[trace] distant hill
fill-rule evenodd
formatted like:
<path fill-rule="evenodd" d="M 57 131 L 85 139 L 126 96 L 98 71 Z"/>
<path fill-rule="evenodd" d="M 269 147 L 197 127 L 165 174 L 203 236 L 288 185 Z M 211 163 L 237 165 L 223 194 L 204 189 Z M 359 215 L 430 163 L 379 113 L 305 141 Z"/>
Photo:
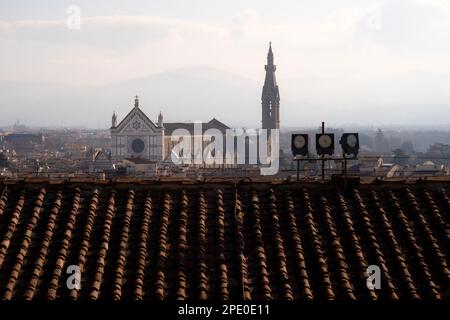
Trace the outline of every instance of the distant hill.
<path fill-rule="evenodd" d="M 97 128 L 109 128 L 111 115 L 114 110 L 118 113 L 119 120 L 129 111 L 133 104 L 134 95 L 140 95 L 141 106 L 151 119 L 155 119 L 161 110 L 166 121 L 208 120 L 214 117 L 231 126 L 242 126 L 253 127 L 261 125 L 260 98 L 263 78 L 260 82 L 220 70 L 204 67 L 193 67 L 168 71 L 144 77 L 100 86 L 70 86 L 55 84 L 0 82 L 0 126 L 9 125 L 18 120 L 27 125 L 34 126 L 83 126 Z M 279 79 L 281 99 L 281 122 L 283 126 L 296 126 L 317 125 L 323 120 L 332 125 L 359 123 L 364 125 L 379 124 L 437 124 L 450 123 L 450 75 L 434 73 L 409 72 L 383 77 L 375 77 L 363 79 L 348 79 L 304 77 L 293 79 Z"/>
<path fill-rule="evenodd" d="M 336 124 L 344 124 L 357 123 L 363 125 L 385 124 L 420 125 L 450 124 L 450 75 L 425 72 L 406 72 L 384 76 L 376 76 L 368 78 L 339 78 L 305 77 L 280 81 L 281 93 L 286 99 L 302 101 L 307 104 L 320 106 L 320 112 L 313 110 L 314 114 L 310 115 L 314 124 L 322 120 Z M 283 106 L 283 112 L 289 114 L 291 119 L 295 114 L 293 110 L 288 110 L 292 107 L 288 104 Z M 286 121 L 285 125 L 295 125 Z"/>
<path fill-rule="evenodd" d="M 94 86 L 84 87 L 43 84 L 0 82 L 0 125 L 10 124 L 18 120 L 29 125 L 82 125 L 94 127 L 110 125 L 110 118 L 114 109 L 118 114 L 119 120 L 128 113 L 134 102 L 134 97 L 137 93 L 140 97 L 141 106 L 151 119 L 155 119 L 161 110 L 166 121 L 208 120 L 215 117 L 224 122 L 239 125 L 255 122 L 255 126 L 260 124 L 260 97 L 262 84 L 233 74 L 209 68 L 187 68 L 164 72 L 149 76 L 101 86 Z"/>

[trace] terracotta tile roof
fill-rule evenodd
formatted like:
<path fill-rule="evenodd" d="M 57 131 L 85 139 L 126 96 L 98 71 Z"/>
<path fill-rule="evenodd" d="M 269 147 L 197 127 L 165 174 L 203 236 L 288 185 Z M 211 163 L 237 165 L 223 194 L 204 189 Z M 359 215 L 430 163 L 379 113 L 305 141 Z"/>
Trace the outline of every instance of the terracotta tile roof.
<path fill-rule="evenodd" d="M 0 184 L 0 296 L 4 299 L 211 299 L 305 299 L 388 300 L 401 298 L 418 299 L 441 299 L 450 294 L 450 202 L 449 197 L 450 181 L 354 183 L 344 190 L 336 183 L 282 183 L 254 182 L 234 184 L 230 181 L 193 183 L 167 182 L 57 181 L 29 180 Z M 381 290 L 369 289 L 366 284 L 368 265 L 377 265 L 382 270 Z M 66 268 L 71 265 L 78 265 L 82 273 L 80 290 L 69 289 L 66 284 L 69 275 Z"/>

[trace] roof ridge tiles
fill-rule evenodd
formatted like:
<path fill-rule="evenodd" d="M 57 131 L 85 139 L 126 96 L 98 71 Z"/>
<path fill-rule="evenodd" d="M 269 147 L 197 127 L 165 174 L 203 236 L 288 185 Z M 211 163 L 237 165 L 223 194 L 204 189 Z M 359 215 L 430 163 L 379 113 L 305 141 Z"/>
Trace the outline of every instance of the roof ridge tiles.
<path fill-rule="evenodd" d="M 74 197 L 73 195 L 72 206 L 69 215 L 68 220 L 65 226 L 65 230 L 63 239 L 60 244 L 57 259 L 55 263 L 55 269 L 54 269 L 48 286 L 47 295 L 47 299 L 52 300 L 57 299 L 57 291 L 59 287 L 61 276 L 63 271 L 62 270 L 65 264 L 69 248 L 70 248 L 70 241 L 72 237 L 72 231 L 75 225 L 78 214 L 81 201 L 81 191 L 78 187 L 74 191 Z"/>
<path fill-rule="evenodd" d="M 252 300 L 249 279 L 247 259 L 245 253 L 245 239 L 243 231 L 243 218 L 242 205 L 239 194 L 237 190 L 235 190 L 234 210 L 235 230 L 237 245 L 239 261 L 239 265 L 241 285 L 241 299 L 246 300 Z"/>
<path fill-rule="evenodd" d="M 418 220 L 418 224 L 422 230 L 428 242 L 431 247 L 431 252 L 436 260 L 438 265 L 442 276 L 446 279 L 447 283 L 450 283 L 450 272 L 446 261 L 446 257 L 441 250 L 438 242 L 425 218 L 420 209 L 416 199 L 410 188 L 406 188 L 406 194 L 409 204 L 415 215 Z"/>
<path fill-rule="evenodd" d="M 25 189 L 21 189 L 20 193 L 13 212 L 8 224 L 7 230 L 0 244 L 0 269 L 1 271 L 10 243 L 11 239 L 15 231 L 21 215 L 23 207 L 25 203 L 25 197 L 26 193 Z"/>
<path fill-rule="evenodd" d="M 373 229 L 371 219 L 363 199 L 358 189 L 354 189 L 353 193 L 356 204 L 357 205 L 357 209 L 362 217 L 363 225 L 365 229 L 370 245 L 375 253 L 378 265 L 384 277 L 386 285 L 387 285 L 389 294 L 389 298 L 393 300 L 398 300 L 399 298 L 397 289 L 390 274 L 390 271 L 385 261 L 384 255 L 382 249 L 379 244 Z"/>
<path fill-rule="evenodd" d="M 302 286 L 302 296 L 307 300 L 312 300 L 314 297 L 311 287 L 307 269 L 306 264 L 302 242 L 297 225 L 297 220 L 295 216 L 295 209 L 293 199 L 290 191 L 286 191 L 285 196 L 286 205 L 288 214 L 288 220 L 290 235 L 294 243 L 295 251 L 296 262 L 299 274 L 299 278 L 301 282 Z"/>
<path fill-rule="evenodd" d="M 275 244 L 277 257 L 278 266 L 281 283 L 284 293 L 283 299 L 291 300 L 294 299 L 294 293 L 292 287 L 290 283 L 287 267 L 285 249 L 283 243 L 284 241 L 280 231 L 279 219 L 278 215 L 276 195 L 272 187 L 269 191 L 269 201 L 270 211 L 272 230 L 272 236 Z"/>
<path fill-rule="evenodd" d="M 146 192 L 145 198 L 144 209 L 142 215 L 142 220 L 139 236 L 137 252 L 137 267 L 135 276 L 134 291 L 134 299 L 138 300 L 142 300 L 144 295 L 144 291 L 143 289 L 144 285 L 145 273 L 147 255 L 147 248 L 148 234 L 149 226 L 151 222 L 153 213 L 153 204 L 151 194 L 150 192 Z"/>
<path fill-rule="evenodd" d="M 328 235 L 331 237 L 332 243 L 332 254 L 337 262 L 339 267 L 339 272 L 338 272 L 346 299 L 356 300 L 352 287 L 350 277 L 347 271 L 348 267 L 344 251 L 341 245 L 341 241 L 336 231 L 335 225 L 331 216 L 331 209 L 329 205 L 327 200 L 322 191 L 319 192 L 320 203 Z"/>
<path fill-rule="evenodd" d="M 82 237 L 82 241 L 80 247 L 77 258 L 76 257 L 78 267 L 83 274 L 84 270 L 86 261 L 86 256 L 88 252 L 90 245 L 90 241 L 95 219 L 97 215 L 97 211 L 99 203 L 99 193 L 98 189 L 95 189 L 91 198 L 88 210 L 88 214 L 86 222 L 84 228 Z M 69 299 L 74 300 L 78 299 L 78 289 L 74 288 L 70 290 Z"/>
<path fill-rule="evenodd" d="M 18 278 L 22 269 L 24 261 L 28 253 L 28 249 L 30 244 L 32 240 L 32 235 L 33 231 L 37 225 L 40 218 L 41 209 L 43 204 L 44 199 L 47 192 L 45 188 L 41 188 L 41 189 L 35 201 L 34 207 L 32 213 L 32 215 L 27 225 L 25 233 L 21 243 L 19 251 L 16 257 L 16 261 L 9 275 L 7 283 L 5 287 L 5 291 L 3 297 L 4 300 L 9 300 L 12 298 L 15 286 Z"/>
<path fill-rule="evenodd" d="M 206 220 L 207 212 L 205 196 L 204 192 L 200 191 L 198 194 L 198 236 L 197 240 L 198 260 L 198 299 L 201 300 L 206 300 L 208 297 L 208 284 L 209 278 L 207 273 L 206 256 L 206 247 L 205 249 L 207 235 Z"/>
<path fill-rule="evenodd" d="M 134 202 L 135 193 L 133 189 L 129 189 L 127 197 L 128 197 L 125 212 L 122 223 L 122 228 L 120 237 L 119 252 L 119 256 L 116 265 L 113 287 L 113 300 L 120 300 L 122 295 L 123 278 L 125 273 L 126 259 L 128 243 L 130 227 L 131 219 L 133 214 Z"/>
<path fill-rule="evenodd" d="M 393 192 L 389 189 L 388 196 L 390 201 L 394 209 L 397 213 L 400 223 L 401 227 L 406 235 L 406 241 L 409 247 L 413 249 L 415 258 L 416 258 L 421 274 L 425 280 L 425 286 L 428 287 L 429 293 L 434 299 L 439 299 L 439 287 L 435 283 L 430 272 L 430 268 L 426 262 L 423 251 L 417 244 L 417 240 L 413 230 L 410 226 L 407 218 L 397 198 Z"/>
<path fill-rule="evenodd" d="M 242 183 L 200 182 L 190 185 L 173 182 L 139 182 L 77 183 L 53 184 L 47 181 L 24 182 L 8 182 L 7 194 L 0 197 L 0 292 L 5 299 L 151 299 L 258 299 L 347 300 L 444 299 L 449 292 L 450 275 L 448 256 L 449 241 L 446 228 L 449 221 L 450 203 L 448 193 L 450 182 L 426 181 L 411 184 L 387 182 L 349 185 L 345 189 L 337 183 L 321 183 L 289 182 L 274 185 L 263 181 Z M 82 291 L 66 285 L 66 268 L 76 264 L 82 273 Z M 375 266 L 380 268 L 382 291 L 366 285 L 372 274 L 369 267 Z"/>
<path fill-rule="evenodd" d="M 228 273 L 227 262 L 225 254 L 225 213 L 223 197 L 223 191 L 219 188 L 216 193 L 217 226 L 216 236 L 217 240 L 217 250 L 218 258 L 217 262 L 219 266 L 218 268 L 219 272 L 218 278 L 220 291 L 219 292 L 219 296 L 221 300 L 229 300 L 228 279 Z"/>
<path fill-rule="evenodd" d="M 447 244 L 447 251 L 450 252 L 450 246 L 449 248 L 450 240 L 450 232 L 447 231 L 448 227 L 441 214 L 439 209 L 432 197 L 429 191 L 425 190 L 421 193 L 425 199 L 425 201 L 430 209 L 429 212 L 431 211 L 431 217 L 434 221 L 438 228 L 440 232 L 443 236 L 445 240 L 444 239 L 444 244 Z"/>
<path fill-rule="evenodd" d="M 24 300 L 30 300 L 34 297 L 36 288 L 41 277 L 43 273 L 43 267 L 48 255 L 49 247 L 54 234 L 54 230 L 56 223 L 56 219 L 60 211 L 63 195 L 63 191 L 59 190 L 56 194 L 53 203 L 48 220 L 44 238 L 41 243 L 37 260 L 34 262 L 34 266 L 31 277 L 28 283 L 24 296 Z"/>
<path fill-rule="evenodd" d="M 169 193 L 165 192 L 163 200 L 163 204 L 159 235 L 157 247 L 157 260 L 155 268 L 156 273 L 155 276 L 155 289 L 154 294 L 156 299 L 161 300 L 165 298 L 166 290 L 165 292 L 166 284 L 166 280 L 165 267 L 167 255 L 167 233 L 169 221 L 171 204 L 172 200 Z"/>
<path fill-rule="evenodd" d="M 317 258 L 317 263 L 319 266 L 322 279 L 322 284 L 325 291 L 325 298 L 328 300 L 335 300 L 335 293 L 332 284 L 328 267 L 318 235 L 318 232 L 314 220 L 312 212 L 312 208 L 309 196 L 307 189 L 303 188 L 301 192 L 305 210 L 304 215 L 305 223 L 307 227 L 313 246 L 314 254 Z"/>
<path fill-rule="evenodd" d="M 5 186 L 1 194 L 0 201 L 0 217 L 2 216 L 5 210 L 7 201 L 8 201 L 8 189 L 6 185 Z"/>
<path fill-rule="evenodd" d="M 180 199 L 181 207 L 180 205 L 179 226 L 178 249 L 178 254 L 177 261 L 178 259 L 177 281 L 176 300 L 184 300 L 186 297 L 186 284 L 187 280 L 186 271 L 186 260 L 188 244 L 187 241 L 188 230 L 187 226 L 188 220 L 189 199 L 186 191 L 183 189 L 181 192 Z"/>
<path fill-rule="evenodd" d="M 116 211 L 116 200 L 117 192 L 113 189 L 110 194 L 107 207 L 105 219 L 103 223 L 103 229 L 101 238 L 101 242 L 99 250 L 97 254 L 97 258 L 94 276 L 93 281 L 90 287 L 89 299 L 93 300 L 97 300 L 100 295 L 100 291 L 102 283 L 105 266 L 105 260 L 108 253 L 109 247 L 110 236 L 112 221 L 115 215 Z"/>
<path fill-rule="evenodd" d="M 251 195 L 252 211 L 254 226 L 254 235 L 256 248 L 255 249 L 257 255 L 257 259 L 259 268 L 259 273 L 261 278 L 263 297 L 264 300 L 272 299 L 271 285 L 270 284 L 269 273 L 267 269 L 266 253 L 265 251 L 260 218 L 260 210 L 261 212 L 258 196 L 256 191 L 252 191 Z"/>
<path fill-rule="evenodd" d="M 371 198 L 374 203 L 378 217 L 381 221 L 381 224 L 387 236 L 389 243 L 392 248 L 394 252 L 394 258 L 396 261 L 400 270 L 403 282 L 404 282 L 408 289 L 408 293 L 412 299 L 420 299 L 418 292 L 413 280 L 412 275 L 405 261 L 404 254 L 404 250 L 401 246 L 396 237 L 392 226 L 382 205 L 381 201 L 378 196 L 375 190 L 370 191 Z"/>
<path fill-rule="evenodd" d="M 369 275 L 367 272 L 368 264 L 364 252 L 362 248 L 361 243 L 353 224 L 351 213 L 348 207 L 344 197 L 339 190 L 337 190 L 338 204 L 343 220 L 343 224 L 350 236 L 352 247 L 353 253 L 358 263 L 359 270 L 360 280 L 366 282 Z M 366 285 L 364 286 L 368 293 L 371 300 L 377 300 L 378 296 L 375 289 L 370 287 Z"/>

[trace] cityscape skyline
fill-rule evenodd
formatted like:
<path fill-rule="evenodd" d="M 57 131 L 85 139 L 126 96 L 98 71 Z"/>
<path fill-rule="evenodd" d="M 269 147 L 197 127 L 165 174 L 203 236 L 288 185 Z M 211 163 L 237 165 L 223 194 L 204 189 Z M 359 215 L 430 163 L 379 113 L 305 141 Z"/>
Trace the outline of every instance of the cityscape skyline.
<path fill-rule="evenodd" d="M 101 309 L 100 318 L 109 310 L 119 317 L 121 312 L 132 315 L 121 302 L 146 312 L 184 319 L 241 317 L 278 319 L 285 315 L 330 312 L 336 317 L 339 303 L 362 304 L 373 316 L 383 305 L 398 306 L 403 316 L 416 309 L 402 306 L 404 301 L 423 309 L 422 302 L 435 301 L 437 306 L 450 298 L 450 89 L 450 0 L 227 0 L 89 0 L 18 0 L 0 3 L 0 296 L 6 307 L 11 299 L 14 314 L 33 309 L 52 300 L 95 318 L 95 312 L 82 310 L 83 303 Z M 23 300 L 34 300 L 33 307 L 16 308 Z M 49 305 L 43 313 L 65 318 Z M 345 318 L 354 311 L 345 306 Z M 365 313 L 353 312 L 362 319 Z"/>
<path fill-rule="evenodd" d="M 284 0 L 274 7 L 267 1 L 230 2 L 225 5 L 200 0 L 179 4 L 173 1 L 148 3 L 136 0 L 126 4 L 79 1 L 74 4 L 80 14 L 80 28 L 68 28 L 74 3 L 44 1 L 37 4 L 27 1 L 3 4 L 0 16 L 0 48 L 2 52 L 0 82 L 0 126 L 8 126 L 18 120 L 31 126 L 83 126 L 93 128 L 107 128 L 110 109 L 123 114 L 128 107 L 130 97 L 139 94 L 147 112 L 155 118 L 161 109 L 167 110 L 165 117 L 171 121 L 206 120 L 214 116 L 225 115 L 225 122 L 238 126 L 257 126 L 259 122 L 259 98 L 264 74 L 263 61 L 268 42 L 272 40 L 277 56 L 277 78 L 282 87 L 281 114 L 282 126 L 313 126 L 323 120 L 337 126 L 355 123 L 362 125 L 446 125 L 450 116 L 450 95 L 446 86 L 450 79 L 449 45 L 445 38 L 450 31 L 450 8 L 448 2 L 435 0 L 353 1 L 318 1 L 313 4 Z"/>

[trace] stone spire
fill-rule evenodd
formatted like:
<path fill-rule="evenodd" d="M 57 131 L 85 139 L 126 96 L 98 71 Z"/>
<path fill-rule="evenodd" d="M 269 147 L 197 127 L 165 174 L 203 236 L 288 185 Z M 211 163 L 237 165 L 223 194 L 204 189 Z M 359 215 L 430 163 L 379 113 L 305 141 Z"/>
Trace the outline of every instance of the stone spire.
<path fill-rule="evenodd" d="M 275 73 L 276 69 L 276 65 L 274 65 L 274 57 L 272 49 L 271 42 L 269 44 L 269 50 L 267 56 L 267 63 L 265 67 L 266 74 L 262 94 L 262 129 L 279 129 L 279 115 L 280 99 L 279 90 L 276 79 Z"/>
<path fill-rule="evenodd" d="M 161 127 L 163 126 L 163 116 L 161 110 L 158 116 L 158 126 Z"/>
<path fill-rule="evenodd" d="M 269 42 L 269 49 L 267 57 L 268 65 L 274 66 L 273 65 L 273 54 L 271 44 L 271 42 Z"/>
<path fill-rule="evenodd" d="M 117 116 L 114 110 L 112 117 L 112 127 L 116 127 L 117 123 Z"/>

